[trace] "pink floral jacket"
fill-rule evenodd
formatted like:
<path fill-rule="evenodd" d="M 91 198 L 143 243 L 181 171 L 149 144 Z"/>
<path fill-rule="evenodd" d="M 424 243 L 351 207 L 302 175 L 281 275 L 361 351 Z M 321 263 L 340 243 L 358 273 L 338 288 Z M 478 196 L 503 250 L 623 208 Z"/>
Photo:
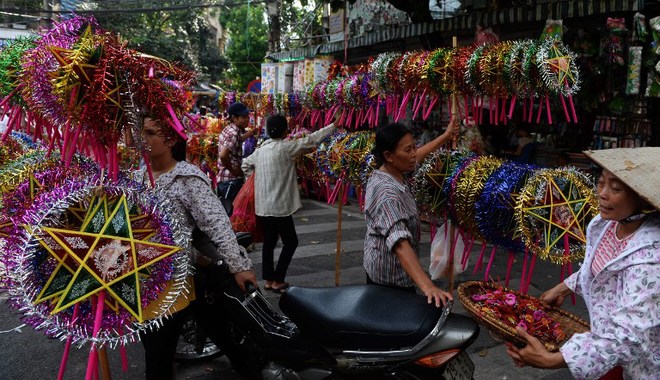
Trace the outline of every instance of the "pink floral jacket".
<path fill-rule="evenodd" d="M 624 252 L 608 263 L 595 277 L 592 273 L 591 266 L 595 252 L 608 224 L 615 222 L 602 219 L 599 214 L 591 222 L 587 231 L 587 244 L 584 262 L 578 271 L 564 281 L 566 285 L 584 298 L 589 312 L 591 327 L 590 332 L 575 335 L 561 347 L 561 352 L 571 372 L 576 379 L 597 379 L 615 366 L 623 366 L 625 379 L 660 379 L 660 218 L 650 217 L 641 226 L 629 242 Z"/>

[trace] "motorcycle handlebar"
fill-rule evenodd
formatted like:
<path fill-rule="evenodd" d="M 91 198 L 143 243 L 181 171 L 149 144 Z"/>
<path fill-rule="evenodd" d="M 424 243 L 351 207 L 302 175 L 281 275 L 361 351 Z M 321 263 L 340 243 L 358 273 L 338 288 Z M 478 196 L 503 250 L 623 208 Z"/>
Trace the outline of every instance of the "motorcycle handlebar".
<path fill-rule="evenodd" d="M 246 294 L 248 294 L 248 295 L 256 292 L 260 289 L 253 284 L 254 283 L 249 282 L 245 284 Z"/>

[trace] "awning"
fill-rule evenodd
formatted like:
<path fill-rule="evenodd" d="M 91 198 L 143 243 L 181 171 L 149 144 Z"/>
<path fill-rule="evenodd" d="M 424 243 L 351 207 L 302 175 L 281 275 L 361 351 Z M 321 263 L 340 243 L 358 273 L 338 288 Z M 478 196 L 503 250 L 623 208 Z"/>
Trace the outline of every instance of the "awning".
<path fill-rule="evenodd" d="M 348 42 L 348 49 L 368 46 L 383 42 L 439 32 L 474 31 L 477 25 L 492 26 L 536 22 L 543 22 L 548 19 L 564 19 L 577 18 L 619 12 L 628 12 L 641 11 L 644 7 L 644 0 L 576 0 L 572 1 L 538 2 L 534 7 L 518 7 L 495 11 L 476 11 L 428 23 L 422 23 L 393 27 L 351 38 Z M 268 58 L 280 61 L 298 60 L 311 57 L 336 53 L 344 50 L 344 41 L 335 42 L 269 54 Z"/>

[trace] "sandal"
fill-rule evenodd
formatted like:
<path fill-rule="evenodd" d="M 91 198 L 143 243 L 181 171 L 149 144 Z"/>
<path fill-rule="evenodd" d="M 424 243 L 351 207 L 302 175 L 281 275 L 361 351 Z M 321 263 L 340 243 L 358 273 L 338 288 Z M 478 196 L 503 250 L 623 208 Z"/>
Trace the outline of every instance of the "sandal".
<path fill-rule="evenodd" d="M 271 291 L 278 294 L 282 294 L 286 292 L 289 287 L 289 284 L 285 282 L 283 284 L 278 287 L 272 287 Z"/>
<path fill-rule="evenodd" d="M 264 284 L 263 289 L 268 291 L 273 290 L 273 289 L 272 285 L 266 284 Z"/>

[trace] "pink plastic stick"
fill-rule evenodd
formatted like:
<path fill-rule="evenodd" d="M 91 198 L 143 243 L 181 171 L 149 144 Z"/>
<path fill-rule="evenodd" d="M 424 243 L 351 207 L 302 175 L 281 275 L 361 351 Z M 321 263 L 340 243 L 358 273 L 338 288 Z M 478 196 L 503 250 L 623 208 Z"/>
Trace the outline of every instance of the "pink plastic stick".
<path fill-rule="evenodd" d="M 178 118 L 170 103 L 166 101 L 165 105 L 175 127 L 175 131 L 184 139 L 187 140 L 187 136 L 185 132 L 185 129 Z"/>
<path fill-rule="evenodd" d="M 565 117 L 568 123 L 572 122 L 567 108 L 566 102 L 562 94 L 559 94 L 560 99 L 561 101 L 564 114 Z"/>
<path fill-rule="evenodd" d="M 124 344 L 123 343 L 120 347 L 120 352 L 122 367 L 122 371 L 126 373 L 127 371 L 128 373 L 128 360 L 126 348 Z"/>
<path fill-rule="evenodd" d="M 576 113 L 573 101 L 572 95 L 568 95 L 569 105 L 570 103 L 571 112 L 573 117 L 573 121 L 576 123 L 578 123 L 578 119 Z"/>
<path fill-rule="evenodd" d="M 8 94 L 0 103 L 0 108 L 3 108 L 4 106 L 19 89 L 19 88 L 23 86 L 18 86 Z"/>
<path fill-rule="evenodd" d="M 526 277 L 526 282 L 523 294 L 527 294 L 529 289 L 529 286 L 531 282 L 532 275 L 536 260 L 536 255 L 532 255 L 530 266 Z"/>
<path fill-rule="evenodd" d="M 68 360 L 73 336 L 69 336 L 66 341 L 63 355 L 57 379 L 62 380 L 64 376 L 64 374 Z M 70 324 L 71 326 L 76 320 L 78 315 L 79 309 L 78 304 L 75 304 Z"/>
<path fill-rule="evenodd" d="M 329 196 L 327 202 L 327 204 L 334 204 L 334 202 L 336 199 L 337 194 L 341 185 L 341 179 L 340 179 L 336 182 L 335 186 Z"/>
<path fill-rule="evenodd" d="M 471 249 L 475 240 L 474 237 L 470 237 L 469 244 L 465 246 L 462 258 L 461 264 L 461 268 L 465 270 L 469 256 L 471 252 Z"/>
<path fill-rule="evenodd" d="M 71 143 L 66 156 L 65 159 L 65 167 L 69 167 L 74 154 L 76 152 L 77 144 L 82 127 L 78 127 L 75 132 L 74 136 L 73 137 L 73 142 Z"/>
<path fill-rule="evenodd" d="M 547 96 L 546 94 L 545 98 L 546 110 L 548 121 L 549 124 L 553 124 L 552 119 L 550 106 L 548 94 Z"/>
<path fill-rule="evenodd" d="M 517 98 L 515 94 L 512 97 L 509 109 L 508 118 L 511 119 L 513 115 L 514 108 L 516 103 L 516 100 Z"/>
<path fill-rule="evenodd" d="M 505 287 L 508 287 L 512 268 L 513 267 L 513 263 L 515 256 L 513 252 L 509 250 L 508 253 L 507 268 L 505 280 Z"/>
<path fill-rule="evenodd" d="M 484 281 L 487 281 L 489 276 L 489 274 L 494 258 L 496 252 L 497 246 L 493 246 L 490 257 L 485 273 L 484 277 Z"/>
<path fill-rule="evenodd" d="M 538 124 L 540 123 L 541 115 L 542 115 L 543 107 L 544 103 L 542 97 L 539 102 L 539 106 L 537 115 L 536 122 Z"/>
<path fill-rule="evenodd" d="M 376 106 L 376 119 L 374 125 L 375 126 L 376 126 L 379 120 L 380 106 L 381 101 L 381 97 L 382 96 L 378 95 L 378 100 Z"/>
<path fill-rule="evenodd" d="M 422 106 L 426 101 L 426 92 L 427 90 L 425 89 L 419 98 L 418 104 L 416 106 L 413 114 L 413 118 L 416 118 Z"/>
<path fill-rule="evenodd" d="M 501 99 L 500 101 L 501 105 L 501 108 L 499 112 L 499 121 L 505 123 L 506 121 L 506 99 Z"/>
<path fill-rule="evenodd" d="M 572 262 L 569 261 L 568 264 L 568 274 L 569 278 L 571 276 L 573 272 L 572 267 Z M 575 293 L 572 293 L 571 296 L 571 300 L 573 305 L 575 305 L 576 302 Z"/>
<path fill-rule="evenodd" d="M 435 96 L 431 102 L 430 103 L 423 118 L 425 121 L 429 117 L 435 106 L 438 102 L 439 100 L 439 96 Z"/>
<path fill-rule="evenodd" d="M 344 186 L 342 200 L 342 204 L 346 204 L 347 202 L 349 186 Z"/>
<path fill-rule="evenodd" d="M 105 291 L 101 290 L 97 297 L 96 310 L 92 335 L 96 338 L 100 329 L 102 320 L 105 297 Z M 96 372 L 97 366 L 97 360 L 98 356 L 96 347 L 92 346 L 90 350 L 86 375 L 85 380 L 91 380 L 94 372 Z"/>
<path fill-rule="evenodd" d="M 414 118 L 415 112 L 416 108 L 417 109 L 419 101 L 420 101 L 420 95 L 418 94 L 412 96 L 413 103 L 412 107 L 413 115 Z"/>
<path fill-rule="evenodd" d="M 481 269 L 483 261 L 484 254 L 486 247 L 486 242 L 484 239 L 482 242 L 482 248 L 481 248 L 479 256 L 473 272 L 473 276 L 477 271 Z"/>
<path fill-rule="evenodd" d="M 528 117 L 528 123 L 531 123 L 533 118 L 533 112 L 534 100 L 533 96 L 531 97 L 530 98 L 529 110 Z"/>
<path fill-rule="evenodd" d="M 520 289 L 521 293 L 523 291 L 526 277 L 526 273 L 528 258 L 528 248 L 526 247 L 525 249 L 523 261 L 522 266 L 521 276 Z"/>
<path fill-rule="evenodd" d="M 399 107 L 398 112 L 395 118 L 395 121 L 398 121 L 400 119 L 405 117 L 406 113 L 407 106 L 409 102 L 411 94 L 411 90 L 408 90 L 404 95 L 404 96 Z"/>
<path fill-rule="evenodd" d="M 464 96 L 464 110 L 465 108 L 464 116 L 466 120 L 470 114 L 469 108 L 470 110 L 470 108 L 468 104 L 468 100 L 467 96 Z"/>
<path fill-rule="evenodd" d="M 63 143 L 60 149 L 61 157 L 62 160 L 64 160 L 66 156 L 66 152 L 68 151 L 71 138 L 70 136 L 71 132 L 70 133 L 69 128 L 70 126 L 69 121 L 67 121 L 64 126 L 63 129 L 64 130 L 63 137 Z"/>

